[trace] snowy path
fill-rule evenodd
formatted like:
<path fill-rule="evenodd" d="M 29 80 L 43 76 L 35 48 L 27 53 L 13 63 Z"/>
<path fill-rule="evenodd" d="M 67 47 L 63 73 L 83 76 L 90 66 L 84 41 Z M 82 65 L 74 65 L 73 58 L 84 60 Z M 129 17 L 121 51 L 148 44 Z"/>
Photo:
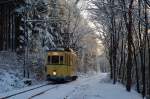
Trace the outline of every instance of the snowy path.
<path fill-rule="evenodd" d="M 82 79 L 80 77 L 77 81 L 66 84 L 63 86 L 61 86 L 53 90 L 51 90 L 37 97 L 33 98 L 34 99 L 142 99 L 142 97 L 134 91 L 132 89 L 131 93 L 127 92 L 123 86 L 118 84 L 114 85 L 110 83 L 106 75 L 107 74 L 100 74 L 93 77 L 86 78 Z"/>
<path fill-rule="evenodd" d="M 102 74 L 103 73 L 99 74 L 95 75 L 97 76 L 88 77 L 84 78 L 82 77 L 75 81 L 64 84 L 50 85 L 43 87 L 39 89 L 28 92 L 20 95 L 9 98 L 10 99 L 142 99 L 142 97 L 134 91 L 133 90 L 129 93 L 130 92 L 126 92 L 125 88 L 122 85 L 118 84 L 114 85 L 111 83 L 110 83 L 109 79 L 108 79 L 106 74 Z"/>

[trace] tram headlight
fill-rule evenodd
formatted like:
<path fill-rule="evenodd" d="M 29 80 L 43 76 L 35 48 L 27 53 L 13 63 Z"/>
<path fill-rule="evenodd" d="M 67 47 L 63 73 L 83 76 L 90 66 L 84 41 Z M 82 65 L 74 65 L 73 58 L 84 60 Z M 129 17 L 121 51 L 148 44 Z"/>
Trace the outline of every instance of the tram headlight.
<path fill-rule="evenodd" d="M 56 71 L 53 71 L 53 75 L 55 76 L 57 74 Z"/>

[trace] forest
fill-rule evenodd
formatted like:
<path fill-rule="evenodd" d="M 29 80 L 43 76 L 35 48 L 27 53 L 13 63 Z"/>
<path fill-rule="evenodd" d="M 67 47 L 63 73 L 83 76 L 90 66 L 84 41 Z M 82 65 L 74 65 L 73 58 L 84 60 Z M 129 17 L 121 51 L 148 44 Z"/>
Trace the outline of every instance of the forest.
<path fill-rule="evenodd" d="M 77 53 L 78 57 L 78 66 L 77 68 L 79 73 L 100 72 L 108 72 L 113 84 L 121 83 L 125 86 L 127 91 L 129 92 L 134 89 L 144 97 L 148 97 L 145 99 L 149 99 L 150 95 L 150 0 L 1 0 L 0 3 L 0 70 L 9 71 L 14 70 L 18 70 L 17 75 L 22 78 L 34 78 L 37 74 L 44 80 L 43 71 L 43 65 L 45 64 L 45 60 L 46 50 L 53 48 L 71 48 Z M 6 65 L 6 68 L 2 67 Z"/>
<path fill-rule="evenodd" d="M 102 40 L 104 47 L 105 45 L 105 50 L 108 61 L 109 59 L 110 69 L 110 77 L 113 81 L 114 84 L 119 81 L 120 82 L 127 86 L 126 87 L 127 91 L 130 91 L 134 84 L 136 86 L 136 90 L 140 93 L 145 97 L 146 95 L 150 95 L 150 42 L 150 10 L 150 1 L 148 0 L 95 0 L 91 0 L 92 4 L 89 5 L 92 5 L 88 8 L 91 13 L 91 18 L 95 23 L 96 29 L 99 33 L 99 39 Z"/>

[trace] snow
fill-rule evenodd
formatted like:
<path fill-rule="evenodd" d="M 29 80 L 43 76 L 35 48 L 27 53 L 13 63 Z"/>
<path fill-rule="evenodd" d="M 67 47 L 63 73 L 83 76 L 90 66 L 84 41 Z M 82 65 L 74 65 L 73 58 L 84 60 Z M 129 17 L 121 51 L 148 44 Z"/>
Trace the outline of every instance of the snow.
<path fill-rule="evenodd" d="M 12 90 L 16 88 L 19 88 L 23 86 L 23 85 L 24 84 L 20 83 L 19 78 L 14 75 L 15 74 L 7 73 L 9 72 L 2 70 L 4 71 L 0 70 L 1 71 L 0 76 L 0 93 Z"/>
<path fill-rule="evenodd" d="M 19 68 L 20 64 L 17 62 L 17 58 L 15 53 L 4 51 L 6 52 L 0 52 L 0 93 L 6 92 L 12 90 L 23 87 L 24 85 L 20 80 L 20 75 L 21 75 L 19 71 L 20 67 Z"/>
<path fill-rule="evenodd" d="M 100 78 L 97 80 L 98 79 L 92 80 L 91 80 L 88 82 L 80 86 L 69 96 L 68 97 L 67 99 L 142 99 L 142 97 L 133 90 L 130 92 L 132 93 L 126 92 L 125 87 L 120 84 L 113 85 L 109 79 L 105 78 L 106 76 L 104 73 L 104 78 Z"/>
<path fill-rule="evenodd" d="M 15 54 L 17 53 L 5 51 L 2 52 L 1 50 L 0 55 L 0 96 L 4 95 L 8 95 L 12 94 L 18 91 L 13 91 L 21 88 L 27 87 L 26 83 L 25 85 L 24 83 L 23 74 L 22 70 L 23 71 L 22 57 L 19 57 Z M 40 80 L 40 81 L 35 78 L 35 76 L 34 76 L 30 79 L 32 79 L 32 85 L 42 84 L 44 82 L 46 81 Z"/>
<path fill-rule="evenodd" d="M 35 90 L 22 94 L 18 96 L 12 97 L 9 99 L 27 99 L 31 97 L 32 97 L 32 99 L 142 99 L 141 95 L 136 92 L 137 91 L 131 90 L 131 92 L 127 92 L 125 89 L 125 85 L 124 87 L 123 85 L 118 83 L 115 85 L 113 85 L 111 80 L 108 78 L 107 73 L 100 73 L 93 76 L 81 76 L 75 81 L 62 84 L 55 84 L 46 86 L 39 89 Z M 44 93 L 37 95 L 35 94 L 41 93 L 42 92 Z M 31 96 L 35 95 L 37 96 L 33 97 Z M 44 90 L 46 92 L 43 92 Z"/>
<path fill-rule="evenodd" d="M 108 80 L 107 74 L 102 74 L 102 73 L 95 76 L 86 78 L 83 79 L 82 77 L 77 80 L 78 81 L 72 82 L 67 84 L 57 88 L 57 89 L 46 92 L 46 93 L 35 98 L 33 99 L 49 99 L 50 96 L 53 99 L 142 99 L 142 97 L 133 90 L 129 93 L 130 92 L 126 92 L 125 87 L 120 84 L 113 85 L 109 79 Z"/>
<path fill-rule="evenodd" d="M 1 99 L 1 97 L 5 97 L 8 96 L 21 92 L 35 88 L 39 86 L 45 85 L 47 83 L 41 83 L 43 84 L 38 85 L 40 84 L 36 85 L 32 85 L 34 86 L 25 87 L 20 89 L 13 90 L 8 92 L 2 93 L 0 93 L 0 98 Z"/>

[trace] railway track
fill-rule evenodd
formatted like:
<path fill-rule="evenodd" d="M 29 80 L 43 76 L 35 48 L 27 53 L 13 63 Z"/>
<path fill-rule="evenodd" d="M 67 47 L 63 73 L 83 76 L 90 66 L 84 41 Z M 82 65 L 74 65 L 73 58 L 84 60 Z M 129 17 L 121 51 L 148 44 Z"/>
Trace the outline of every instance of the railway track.
<path fill-rule="evenodd" d="M 34 88 L 29 89 L 19 92 L 6 96 L 0 97 L 0 99 L 6 99 L 10 98 L 14 96 L 20 95 L 34 90 L 44 87 L 49 85 L 51 83 L 46 83 L 48 84 L 41 85 Z M 55 88 L 59 86 L 57 85 L 56 85 L 52 87 L 39 93 L 34 95 L 29 98 L 29 99 L 33 99 L 32 98 L 42 94 L 45 93 L 45 92 Z"/>
<path fill-rule="evenodd" d="M 36 94 L 28 98 L 29 99 L 35 98 L 36 97 L 42 94 L 43 94 L 48 91 L 52 89 L 54 89 L 58 87 L 58 85 L 57 85 L 53 87 L 43 91 Z"/>

